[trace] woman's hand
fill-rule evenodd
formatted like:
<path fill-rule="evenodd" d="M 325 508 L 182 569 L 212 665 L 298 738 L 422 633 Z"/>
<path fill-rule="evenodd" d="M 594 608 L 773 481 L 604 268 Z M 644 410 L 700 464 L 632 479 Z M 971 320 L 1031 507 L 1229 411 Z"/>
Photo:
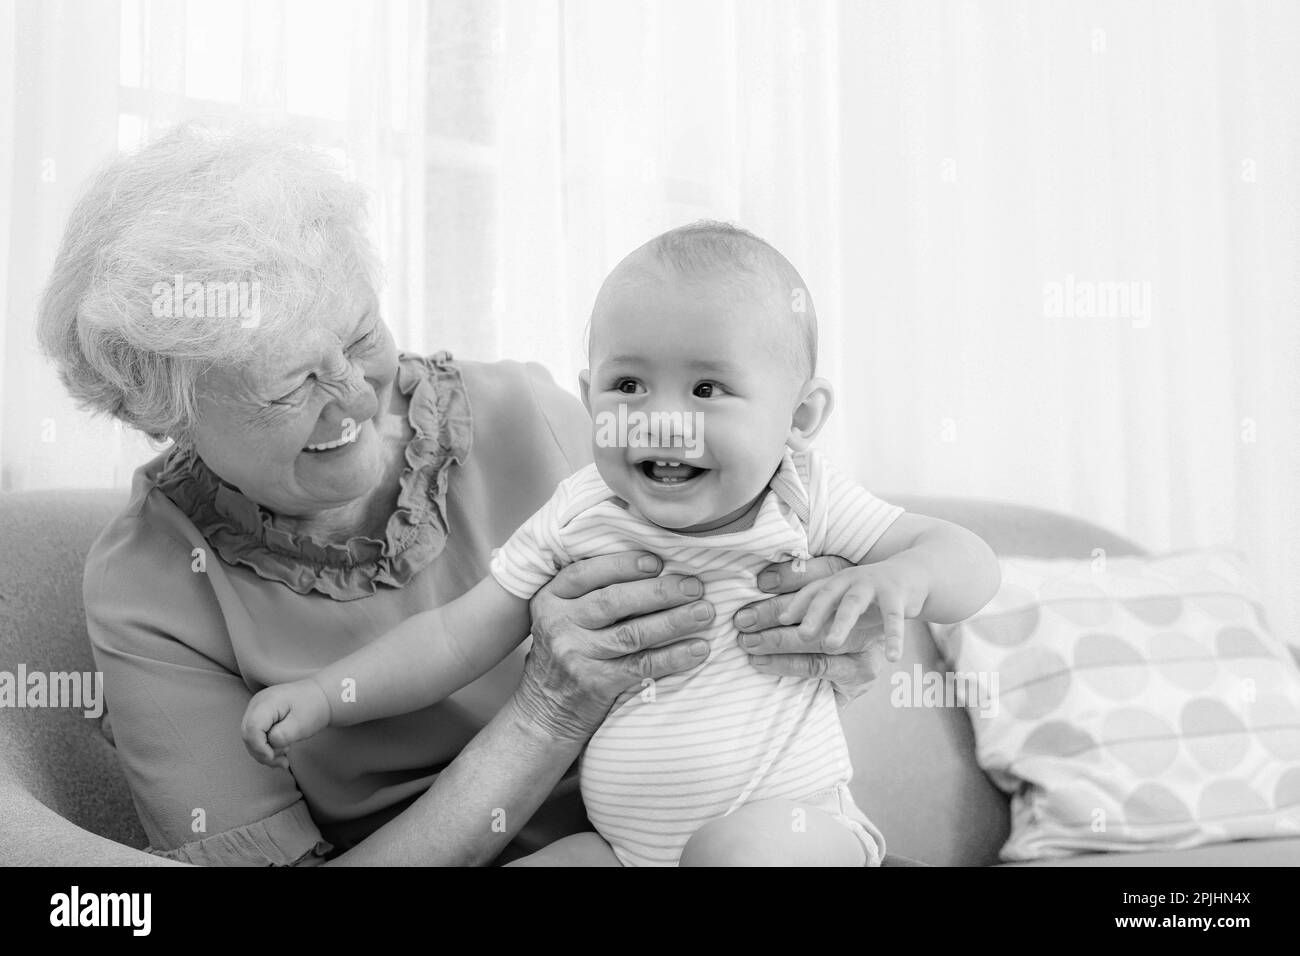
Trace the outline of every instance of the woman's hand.
<path fill-rule="evenodd" d="M 716 612 L 710 602 L 699 600 L 704 588 L 697 577 L 659 574 L 663 563 L 655 556 L 642 551 L 585 559 L 563 569 L 531 602 L 533 643 L 515 701 L 528 719 L 546 729 L 552 736 L 585 740 L 600 724 L 617 695 L 630 686 L 696 667 L 708 657 L 708 643 L 701 639 L 683 640 L 707 626 Z"/>
<path fill-rule="evenodd" d="M 836 556 L 809 559 L 802 574 L 793 571 L 792 562 L 770 565 L 759 577 L 759 589 L 777 596 L 742 607 L 732 619 L 740 631 L 740 644 L 753 658 L 753 664 L 760 670 L 774 675 L 827 679 L 846 697 L 852 699 L 868 689 L 885 663 L 884 629 L 878 607 L 873 605 L 857 622 L 840 645 L 832 650 L 826 646 L 827 628 L 809 640 L 800 634 L 800 620 L 782 625 L 781 620 L 803 588 L 853 566 L 849 560 Z"/>

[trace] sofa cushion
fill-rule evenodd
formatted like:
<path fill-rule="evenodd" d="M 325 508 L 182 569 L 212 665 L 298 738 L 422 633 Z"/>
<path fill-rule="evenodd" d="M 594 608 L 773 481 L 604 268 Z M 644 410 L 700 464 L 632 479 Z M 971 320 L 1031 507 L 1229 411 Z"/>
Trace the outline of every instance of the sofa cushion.
<path fill-rule="evenodd" d="M 1003 860 L 1026 860 L 1092 851 L 1158 851 L 1240 839 L 1286 838 L 1300 834 L 1300 674 L 1283 645 L 1268 633 L 1241 559 L 1233 552 L 1195 551 L 1155 558 L 1112 558 L 1102 561 L 1004 560 L 1002 589 L 984 610 L 964 623 L 934 630 L 953 669 L 993 684 L 994 707 L 985 699 L 970 708 L 980 763 L 1012 797 L 1012 833 L 1001 853 Z"/>
<path fill-rule="evenodd" d="M 1300 838 L 1288 839 L 1246 840 L 1200 846 L 1186 849 L 1150 852 L 1118 853 L 1088 853 L 1067 857 L 1000 864 L 1006 867 L 1076 867 L 1254 867 L 1263 866 L 1300 867 Z"/>

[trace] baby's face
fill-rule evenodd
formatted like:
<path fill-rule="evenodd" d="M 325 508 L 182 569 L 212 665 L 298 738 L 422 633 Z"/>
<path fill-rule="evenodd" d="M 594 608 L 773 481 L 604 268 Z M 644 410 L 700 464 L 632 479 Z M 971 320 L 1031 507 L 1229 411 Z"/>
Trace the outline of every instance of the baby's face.
<path fill-rule="evenodd" d="M 653 269 L 638 272 L 603 293 L 593 322 L 589 377 L 584 374 L 584 398 L 593 417 L 595 462 L 607 485 L 644 517 L 661 527 L 684 531 L 705 531 L 738 516 L 763 492 L 780 462 L 803 384 L 788 354 L 790 337 L 782 332 L 772 298 L 727 284 L 691 278 Z M 635 427 L 658 421 L 660 427 L 638 433 Z"/>

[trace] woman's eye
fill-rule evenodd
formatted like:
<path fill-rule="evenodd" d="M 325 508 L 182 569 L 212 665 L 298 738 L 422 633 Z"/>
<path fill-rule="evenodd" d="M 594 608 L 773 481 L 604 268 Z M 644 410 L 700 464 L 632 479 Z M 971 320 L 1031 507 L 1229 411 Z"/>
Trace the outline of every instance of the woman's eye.
<path fill-rule="evenodd" d="M 313 378 L 308 378 L 302 382 L 299 386 L 277 399 L 275 404 L 293 404 L 297 402 L 305 396 L 308 385 L 312 382 Z"/>
<path fill-rule="evenodd" d="M 352 343 L 348 348 L 349 351 L 361 347 L 368 347 L 374 343 L 377 339 L 378 326 L 376 326 L 364 335 Z"/>
<path fill-rule="evenodd" d="M 623 394 L 635 394 L 639 387 L 639 383 L 631 379 L 625 379 L 618 381 L 615 385 L 615 390 Z"/>
<path fill-rule="evenodd" d="M 703 382 L 694 387 L 693 396 L 700 398 L 710 398 L 715 397 L 722 392 L 722 388 L 715 383 L 709 382 Z"/>

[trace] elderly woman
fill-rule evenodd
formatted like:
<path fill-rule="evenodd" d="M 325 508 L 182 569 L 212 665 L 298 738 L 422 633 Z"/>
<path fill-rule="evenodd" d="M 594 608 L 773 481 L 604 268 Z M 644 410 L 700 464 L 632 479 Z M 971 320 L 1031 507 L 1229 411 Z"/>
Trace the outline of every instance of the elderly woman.
<path fill-rule="evenodd" d="M 399 353 L 377 307 L 375 259 L 363 232 L 364 197 L 312 151 L 267 134 L 220 135 L 183 128 L 106 168 L 74 209 L 41 310 L 39 336 L 71 393 L 87 406 L 172 444 L 135 473 L 129 504 L 90 550 L 83 581 L 88 630 L 105 683 L 110 730 L 154 853 L 177 860 L 218 865 L 340 863 L 451 864 L 492 862 L 551 795 L 616 696 L 635 682 L 697 666 L 707 645 L 690 637 L 713 613 L 696 578 L 662 575 L 654 555 L 633 553 L 589 560 L 564 570 L 534 599 L 532 645 L 437 706 L 405 716 L 327 731 L 294 749 L 287 769 L 263 767 L 245 753 L 239 725 L 250 696 L 269 684 L 298 679 L 377 637 L 411 614 L 448 602 L 485 575 L 490 554 L 571 473 L 590 461 L 589 426 L 580 404 L 533 364 L 464 362 Z M 843 656 L 782 652 L 794 629 L 774 627 L 780 597 L 737 613 L 757 665 L 784 674 L 827 676 L 853 694 L 873 676 L 861 631 Z M 797 579 L 804 584 L 842 565 L 825 558 Z M 789 570 L 777 567 L 769 591 L 791 591 Z"/>

